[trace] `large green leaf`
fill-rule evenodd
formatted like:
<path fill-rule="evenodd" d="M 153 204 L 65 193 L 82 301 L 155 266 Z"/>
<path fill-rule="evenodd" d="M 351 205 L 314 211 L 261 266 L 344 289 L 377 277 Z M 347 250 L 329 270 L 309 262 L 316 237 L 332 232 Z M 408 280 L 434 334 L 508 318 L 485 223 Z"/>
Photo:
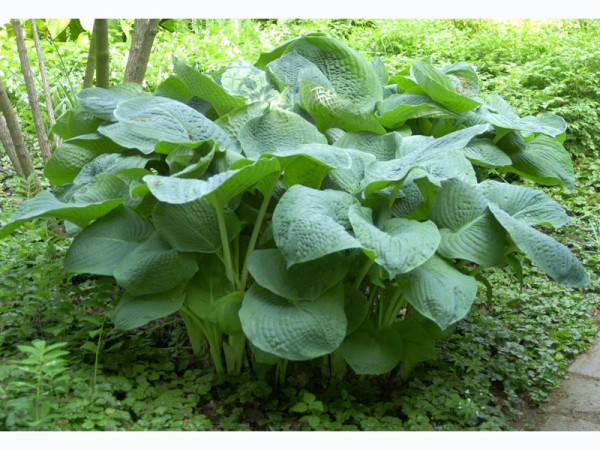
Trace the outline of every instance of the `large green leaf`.
<path fill-rule="evenodd" d="M 169 243 L 174 249 L 183 252 L 191 252 L 212 253 L 217 251 L 222 245 L 218 222 L 217 214 L 214 206 L 205 197 L 183 204 L 175 204 L 157 203 L 153 210 L 152 219 L 157 230 Z M 231 239 L 239 233 L 240 225 L 234 214 L 228 214 L 225 219 L 228 226 L 228 235 Z"/>
<path fill-rule="evenodd" d="M 357 203 L 356 198 L 344 192 L 329 190 L 320 191 L 299 185 L 294 185 L 283 195 L 274 211 L 272 223 L 274 239 L 287 262 L 288 267 L 300 263 L 317 259 L 328 254 L 351 248 L 360 248 L 360 243 L 346 231 L 350 226 L 348 211 L 351 205 Z"/>
<path fill-rule="evenodd" d="M 558 140 L 544 135 L 538 135 L 526 143 L 513 132 L 499 142 L 500 146 L 508 155 L 513 163 L 511 167 L 502 168 L 502 170 L 514 172 L 539 184 L 546 185 L 561 185 L 568 189 L 573 189 L 575 185 L 571 157 Z M 514 137 L 510 145 L 503 145 L 509 137 Z"/>
<path fill-rule="evenodd" d="M 220 76 L 220 81 L 225 91 L 232 95 L 241 96 L 247 99 L 251 102 L 275 100 L 280 96 L 275 86 L 264 71 L 243 60 L 239 60 L 229 64 L 226 69 Z"/>
<path fill-rule="evenodd" d="M 401 151 L 402 157 L 388 161 L 377 161 L 368 165 L 365 170 L 366 194 L 370 194 L 384 188 L 393 182 L 403 181 L 413 169 L 419 168 L 418 172 L 412 175 L 412 180 L 425 176 L 434 184 L 439 185 L 442 180 L 453 178 L 457 178 L 474 185 L 477 181 L 472 166 L 465 157 L 462 150 L 472 138 L 488 130 L 488 125 L 478 125 L 450 133 L 440 138 L 432 140 L 426 140 Z"/>
<path fill-rule="evenodd" d="M 304 144 L 314 143 L 327 144 L 327 138 L 319 132 L 316 127 L 295 113 L 279 109 L 271 109 L 261 116 L 249 120 L 239 132 L 239 140 L 244 153 L 248 158 L 257 159 L 261 154 L 274 152 L 280 148 Z"/>
<path fill-rule="evenodd" d="M 474 278 L 463 274 L 441 258 L 435 256 L 411 272 L 399 277 L 400 282 L 407 301 L 424 316 L 435 322 L 442 330 L 466 316 L 475 298 L 477 291 L 477 285 Z"/>
<path fill-rule="evenodd" d="M 379 123 L 373 114 L 369 111 L 362 110 L 349 99 L 318 84 L 312 81 L 306 80 L 300 80 L 299 84 L 300 88 L 300 98 L 302 106 L 314 119 L 320 131 L 324 131 L 331 128 L 338 128 L 348 131 L 368 131 L 380 134 L 385 134 L 385 130 Z"/>
<path fill-rule="evenodd" d="M 80 103 L 84 108 L 95 116 L 108 121 L 115 121 L 113 114 L 119 103 L 137 97 L 147 97 L 151 94 L 142 92 L 142 86 L 137 83 L 123 83 L 125 84 L 115 86 L 108 88 L 104 88 L 96 87 L 84 89 L 77 93 L 77 97 Z"/>
<path fill-rule="evenodd" d="M 127 186 L 112 174 L 107 176 L 115 178 L 102 178 L 73 201 L 69 202 L 61 201 L 48 191 L 43 191 L 33 198 L 22 203 L 7 223 L 0 230 L 0 239 L 8 235 L 25 222 L 38 217 L 55 217 L 72 222 L 81 227 L 85 227 L 90 221 L 106 214 L 117 207 L 125 201 L 125 197 L 107 198 L 104 194 L 113 192 L 113 183 L 121 183 L 122 187 L 127 191 Z"/>
<path fill-rule="evenodd" d="M 389 327 L 380 329 L 376 328 L 371 320 L 366 320 L 359 329 L 347 337 L 340 347 L 340 353 L 356 373 L 362 375 L 378 375 L 390 372 L 400 361 L 403 349 L 403 343 L 395 328 Z"/>
<path fill-rule="evenodd" d="M 144 181 L 148 184 L 151 192 L 159 201 L 172 204 L 180 204 L 190 202 L 205 197 L 213 202 L 218 202 L 223 205 L 229 200 L 257 184 L 260 180 L 281 170 L 279 162 L 274 159 L 261 159 L 252 164 L 236 170 L 230 170 L 216 174 L 206 180 L 187 179 L 150 175 L 144 177 Z"/>
<path fill-rule="evenodd" d="M 208 320 L 213 313 L 215 305 L 219 299 L 225 297 L 233 291 L 228 280 L 222 263 L 216 255 L 212 254 L 204 254 L 199 261 L 199 270 L 188 284 L 186 290 L 185 305 L 196 315 L 200 318 Z"/>
<path fill-rule="evenodd" d="M 443 182 L 431 212 L 431 219 L 440 227 L 441 241 L 438 253 L 447 258 L 457 258 L 471 261 L 483 266 L 504 265 L 504 250 L 505 232 L 487 208 L 488 202 L 484 196 L 473 186 L 453 179 Z"/>
<path fill-rule="evenodd" d="M 427 97 L 429 96 L 413 94 L 395 94 L 378 103 L 378 121 L 387 128 L 392 129 L 400 127 L 409 119 L 424 118 L 451 119 L 457 119 L 460 117 Z"/>
<path fill-rule="evenodd" d="M 491 167 L 489 168 L 508 166 L 512 164 L 511 158 L 489 139 L 474 138 L 470 141 L 464 149 L 465 156 L 474 164 L 485 167 Z"/>
<path fill-rule="evenodd" d="M 165 317 L 179 310 L 184 302 L 183 285 L 165 292 L 155 293 L 151 293 L 147 295 L 133 296 L 126 293 L 121 299 L 114 312 L 112 320 L 116 328 L 122 330 L 130 330 L 144 325 L 150 321 Z"/>
<path fill-rule="evenodd" d="M 440 242 L 440 235 L 434 223 L 430 221 L 422 222 L 398 218 L 388 219 L 382 224 L 381 229 L 374 225 L 372 221 L 371 210 L 356 204 L 349 209 L 349 219 L 352 225 L 356 237 L 363 247 L 366 254 L 389 273 L 391 278 L 401 274 L 406 273 L 419 266 L 433 256 Z"/>
<path fill-rule="evenodd" d="M 118 284 L 126 289 L 132 295 L 144 295 L 167 291 L 189 281 L 199 269 L 194 255 L 187 253 L 181 253 L 171 248 L 167 241 L 156 232 L 144 243 L 139 246 L 124 258 L 113 272 Z"/>
<path fill-rule="evenodd" d="M 516 130 L 526 133 L 540 133 L 552 136 L 557 136 L 565 132 L 567 127 L 566 123 L 562 118 L 550 113 L 544 113 L 538 117 L 533 116 L 519 117 L 505 100 L 497 93 L 493 93 L 486 99 L 486 104 L 475 112 L 479 117 L 498 128 Z"/>
<path fill-rule="evenodd" d="M 443 71 L 439 70 L 429 63 L 416 60 L 412 60 L 410 71 L 419 86 L 431 99 L 447 108 L 452 112 L 459 113 L 471 110 L 479 106 L 479 102 L 466 96 L 460 94 L 450 78 Z"/>
<path fill-rule="evenodd" d="M 68 250 L 64 262 L 64 266 L 67 271 L 74 273 L 86 273 L 100 275 L 112 276 L 114 271 L 124 258 L 147 240 L 155 230 L 135 212 L 129 208 L 119 207 L 100 218 L 87 227 L 76 236 Z"/>
<path fill-rule="evenodd" d="M 331 170 L 328 175 L 330 180 L 335 186 L 344 191 L 356 196 L 360 196 L 364 190 L 365 186 L 364 178 L 365 174 L 365 167 L 375 160 L 375 156 L 366 152 L 354 149 L 345 149 L 346 154 L 351 158 L 351 165 L 349 169 L 340 168 Z"/>
<path fill-rule="evenodd" d="M 44 174 L 54 185 L 59 186 L 73 181 L 84 165 L 85 165 L 102 153 L 100 152 L 65 142 L 52 153 L 52 157 L 48 161 L 44 168 Z"/>
<path fill-rule="evenodd" d="M 495 204 L 490 203 L 489 208 L 500 223 L 508 232 L 517 247 L 529 257 L 531 261 L 545 271 L 549 276 L 560 284 L 576 287 L 582 287 L 588 284 L 589 280 L 582 265 L 566 246 L 559 243 L 549 236 L 529 226 L 521 220 L 515 218 Z"/>
<path fill-rule="evenodd" d="M 462 61 L 446 66 L 440 70 L 448 76 L 454 87 L 457 93 L 479 101 L 479 80 L 476 72 L 473 66 L 470 65 L 463 61 Z"/>
<path fill-rule="evenodd" d="M 107 154 L 104 154 L 97 157 L 83 166 L 78 174 L 74 179 L 73 182 L 77 184 L 91 181 L 97 175 L 101 173 L 116 173 L 124 169 L 140 168 L 143 169 L 148 161 L 148 159 L 140 156 L 126 156 L 116 153 L 111 153 Z"/>
<path fill-rule="evenodd" d="M 544 225 L 551 226 L 558 228 L 570 222 L 571 218 L 567 215 L 559 203 L 539 191 L 520 186 L 489 180 L 487 180 L 476 186 L 488 201 L 495 204 L 514 218 L 519 220 L 528 225 Z"/>
<path fill-rule="evenodd" d="M 208 75 L 204 74 L 193 68 L 186 65 L 175 57 L 173 57 L 174 70 L 176 75 L 188 89 L 191 96 L 195 96 L 206 101 L 210 102 L 217 112 L 218 115 L 221 116 L 245 105 L 245 99 L 242 97 L 230 95 L 223 87 L 218 84 Z"/>
<path fill-rule="evenodd" d="M 55 133 L 64 139 L 70 139 L 79 136 L 94 133 L 103 120 L 95 116 L 86 110 L 81 106 L 76 107 L 78 108 L 71 109 L 57 119 L 56 124 L 52 127 L 51 131 Z"/>
<path fill-rule="evenodd" d="M 246 292 L 239 315 L 244 333 L 255 346 L 264 351 L 289 360 L 307 360 L 331 353 L 340 345 L 346 334 L 347 321 L 344 311 L 344 292 L 341 284 L 331 289 L 314 301 L 303 301 L 291 302 L 255 284 Z"/>
<path fill-rule="evenodd" d="M 278 249 L 265 249 L 263 250 L 255 250 L 250 256 L 248 262 L 248 268 L 251 275 L 258 284 L 276 294 L 289 300 L 315 300 L 328 290 L 339 283 L 349 270 L 349 262 L 346 258 L 335 254 L 302 264 L 297 264 L 288 269 L 284 258 Z"/>
<path fill-rule="evenodd" d="M 394 132 L 383 135 L 370 132 L 360 131 L 347 133 L 335 141 L 334 146 L 351 149 L 357 149 L 371 154 L 375 156 L 377 160 L 384 161 L 396 158 L 396 154 L 402 143 L 402 138 L 399 133 Z"/>
<path fill-rule="evenodd" d="M 255 102 L 241 107 L 232 111 L 216 120 L 215 123 L 228 133 L 233 140 L 239 143 L 239 134 L 241 130 L 247 122 L 256 117 L 262 116 L 269 105 L 267 102 Z"/>
<path fill-rule="evenodd" d="M 130 149 L 137 149 L 145 154 L 149 154 L 153 152 L 155 147 L 159 142 L 159 140 L 147 137 L 143 132 L 139 133 L 131 130 L 121 123 L 113 123 L 115 124 L 106 125 L 98 127 L 98 132 L 107 137 L 120 146 Z"/>
<path fill-rule="evenodd" d="M 174 100 L 161 97 L 152 96 L 131 99 L 120 103 L 114 113 L 115 118 L 127 129 L 145 137 L 161 141 L 179 144 L 194 144 L 211 140 L 222 149 L 233 151 L 237 150 L 237 145 L 223 129 L 194 109 L 184 104 Z"/>
<path fill-rule="evenodd" d="M 285 54 L 295 52 L 315 64 L 331 83 L 336 93 L 351 101 L 360 111 L 371 112 L 374 108 L 377 101 L 381 100 L 382 96 L 381 86 L 376 72 L 371 64 L 355 50 L 335 39 L 318 33 L 313 33 L 301 37 L 291 43 L 285 50 Z"/>

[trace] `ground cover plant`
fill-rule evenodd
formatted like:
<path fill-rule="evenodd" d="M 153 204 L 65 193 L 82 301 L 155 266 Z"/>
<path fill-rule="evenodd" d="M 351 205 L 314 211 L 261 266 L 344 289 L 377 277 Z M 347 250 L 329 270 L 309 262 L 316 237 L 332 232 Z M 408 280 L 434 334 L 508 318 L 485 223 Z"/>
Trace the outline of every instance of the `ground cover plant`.
<path fill-rule="evenodd" d="M 343 377 L 347 362 L 357 374 L 383 375 L 402 363 L 401 372 L 406 378 L 416 363 L 435 357 L 435 342 L 468 313 L 477 291 L 477 279 L 492 289 L 480 269 L 509 264 L 520 274 L 520 251 L 559 283 L 580 288 L 589 282 L 581 264 L 566 247 L 531 226 L 536 225 L 562 226 L 570 220 L 557 202 L 531 189 L 486 179 L 487 171 L 512 172 L 542 184 L 574 188 L 571 158 L 561 144 L 567 123 L 553 114 L 520 118 L 497 93 L 481 99 L 475 69 L 462 61 L 439 69 L 428 62 L 413 60 L 409 69 L 390 77 L 379 57 L 369 62 L 345 44 L 319 32 L 290 40 L 262 56 L 254 66 L 241 59 L 216 74 L 205 74 L 175 59 L 175 73 L 149 95 L 136 84 L 86 89 L 77 94 L 80 105 L 63 116 L 53 131 L 66 140 L 43 170 L 56 189 L 24 202 L 0 232 L 1 238 L 35 217 L 50 216 L 66 220 L 74 239 L 65 258 L 66 271 L 114 277 L 124 293 L 112 318 L 117 328 L 129 330 L 179 311 L 185 322 L 193 349 L 199 354 L 207 344 L 217 373 L 238 373 L 243 369 L 276 363 L 282 375 L 289 360 L 306 360 L 329 355 L 332 376 Z"/>
<path fill-rule="evenodd" d="M 41 383 L 38 405 L 45 405 L 40 423 L 24 405 L 26 401 L 6 403 L 7 399 L 35 399 L 36 391 L 18 385 L 18 380 L 31 381 L 23 370 L 6 367 L 2 374 L 3 425 L 8 428 L 41 427 L 47 429 L 450 429 L 505 429 L 508 418 L 521 408 L 519 394 L 533 404 L 543 401 L 546 390 L 556 385 L 564 373 L 565 359 L 582 350 L 596 331 L 589 317 L 597 302 L 592 288 L 579 291 L 559 290 L 524 259 L 522 289 L 520 281 L 487 268 L 480 271 L 494 286 L 495 296 L 489 301 L 482 290 L 466 321 L 457 323 L 456 330 L 436 345 L 437 360 L 422 364 L 407 386 L 385 378 L 368 389 L 358 378 L 348 377 L 339 388 L 332 389 L 331 382 L 320 382 L 335 372 L 336 358 L 321 358 L 303 363 L 290 363 L 287 369 L 280 363 L 277 369 L 282 387 L 246 375 L 225 380 L 208 377 L 201 363 L 191 358 L 183 323 L 174 314 L 133 332 L 122 332 L 111 327 L 112 306 L 122 295 L 111 280 L 78 275 L 65 281 L 60 273 L 64 253 L 71 239 L 57 236 L 48 244 L 38 240 L 50 238 L 44 222 L 26 225 L 29 244 L 10 237 L 0 243 L 10 256 L 2 271 L 8 278 L 3 303 L 3 356 L 18 362 L 26 358 L 15 345 L 42 338 L 53 343 L 67 341 L 72 377 L 58 381 L 66 389 L 51 393 Z M 559 189 L 543 189 L 550 196 L 563 200 L 571 216 L 586 211 L 587 217 L 552 234 L 575 249 L 589 270 L 596 271 L 595 248 L 586 227 L 598 214 L 589 204 L 596 181 L 592 165 L 587 161 L 575 191 L 560 194 Z M 494 79 L 484 70 L 480 96 L 487 98 L 496 79 L 503 94 L 502 72 Z M 388 67 L 405 67 L 410 63 L 380 52 Z M 365 53 L 379 52 L 369 42 L 350 41 Z M 353 27 L 340 23 L 331 31 L 352 37 Z M 243 195 L 253 199 L 255 216 L 264 197 L 258 192 Z M 6 222 L 14 205 L 4 202 L 2 219 Z M 243 222 L 241 236 L 250 239 L 253 228 Z M 459 52 L 443 61 L 473 60 Z M 268 223 L 277 199 L 275 195 L 264 216 Z M 520 99 L 509 89 L 510 102 L 523 109 Z M 23 297 L 14 290 L 16 285 L 28 286 Z M 200 61 L 202 66 L 218 69 L 222 65 Z M 180 48 L 178 57 L 191 63 L 191 59 Z M 506 176 L 490 170 L 496 181 Z M 482 178 L 488 169 L 475 168 Z M 259 250 L 273 242 L 258 242 Z M 201 347 L 200 360 L 209 355 Z M 464 264 L 463 270 L 475 268 L 473 264 Z M 418 26 L 407 33 L 420 33 Z M 257 50 L 244 49 L 244 56 Z M 254 361 L 253 368 L 264 367 Z"/>

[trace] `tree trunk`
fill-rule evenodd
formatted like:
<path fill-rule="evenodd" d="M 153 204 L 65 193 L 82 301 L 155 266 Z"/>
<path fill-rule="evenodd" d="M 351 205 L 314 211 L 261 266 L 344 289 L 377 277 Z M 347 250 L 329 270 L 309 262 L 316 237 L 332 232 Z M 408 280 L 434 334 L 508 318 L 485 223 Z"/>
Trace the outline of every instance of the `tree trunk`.
<path fill-rule="evenodd" d="M 89 88 L 93 86 L 94 77 L 96 65 L 96 42 L 95 44 L 96 27 L 94 26 L 90 39 L 90 45 L 88 53 L 88 57 L 86 67 L 82 89 Z"/>
<path fill-rule="evenodd" d="M 145 75 L 154 39 L 157 32 L 158 19 L 135 19 L 134 30 L 124 77 L 124 82 L 134 82 L 142 84 Z"/>
<path fill-rule="evenodd" d="M 47 114 L 50 127 L 54 126 L 56 122 L 49 88 L 43 54 L 36 22 L 35 19 L 30 19 L 32 30 L 33 38 L 36 50 L 41 79 L 42 83 L 47 110 Z M 61 143 L 59 136 L 52 132 L 53 143 L 57 149 Z"/>
<path fill-rule="evenodd" d="M 109 52 L 108 37 L 108 19 L 95 19 L 93 32 L 95 36 L 96 66 L 96 87 L 109 88 L 110 72 Z"/>
<path fill-rule="evenodd" d="M 26 175 L 22 168 L 11 138 L 10 133 L 5 122 L 1 114 L 0 116 L 0 140 L 14 168 L 16 173 L 19 177 L 26 178 Z"/>
<path fill-rule="evenodd" d="M 22 73 L 24 77 L 27 89 L 29 101 L 40 149 L 44 163 L 48 161 L 51 156 L 46 129 L 42 118 L 38 98 L 38 94 L 36 89 L 24 39 L 19 19 L 11 19 L 17 45 Z"/>
<path fill-rule="evenodd" d="M 12 140 L 20 165 L 25 177 L 35 173 L 31 158 L 27 150 L 24 138 L 21 132 L 17 118 L 1 80 L 0 81 L 0 111 L 4 116 L 8 130 Z"/>

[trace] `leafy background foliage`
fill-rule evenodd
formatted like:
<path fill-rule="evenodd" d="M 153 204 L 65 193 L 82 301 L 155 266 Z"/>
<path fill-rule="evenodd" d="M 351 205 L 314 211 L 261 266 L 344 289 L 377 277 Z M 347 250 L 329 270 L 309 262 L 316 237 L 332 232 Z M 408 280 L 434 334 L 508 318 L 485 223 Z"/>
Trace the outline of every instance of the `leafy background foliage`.
<path fill-rule="evenodd" d="M 65 389 L 47 393 L 42 422 L 34 422 L 31 413 L 13 399 L 25 398 L 36 390 L 17 383 L 33 381 L 15 367 L 3 366 L 2 374 L 5 428 L 88 429 L 385 429 L 505 429 L 518 413 L 522 399 L 537 405 L 564 375 L 565 359 L 581 351 L 596 331 L 590 316 L 598 301 L 594 294 L 596 281 L 584 291 L 559 288 L 526 264 L 527 280 L 521 291 L 518 282 L 505 274 L 490 275 L 494 286 L 508 286 L 497 290 L 492 303 L 480 298 L 466 321 L 437 349 L 439 360 L 419 367 L 414 381 L 390 393 L 385 381 L 367 387 L 357 379 L 345 382 L 333 391 L 318 383 L 316 374 L 328 368 L 313 366 L 314 373 L 289 369 L 287 387 L 272 387 L 260 380 L 242 378 L 216 381 L 202 371 L 202 365 L 188 358 L 187 343 L 175 318 L 128 335 L 111 329 L 106 299 L 115 297 L 112 286 L 80 276 L 68 277 L 61 273 L 60 262 L 68 243 L 59 237 L 47 244 L 39 239 L 49 237 L 45 219 L 25 232 L 30 239 L 9 238 L 0 244 L 10 258 L 1 266 L 7 286 L 3 286 L 2 357 L 6 360 L 25 360 L 15 345 L 41 338 L 51 342 L 67 342 L 72 372 L 61 382 Z M 345 22 L 227 23 L 223 33 L 218 21 L 194 36 L 189 30 L 205 25 L 190 20 L 180 32 L 176 49 L 182 59 L 189 56 L 189 48 L 180 47 L 182 41 L 213 43 L 205 63 L 200 55 L 195 55 L 208 70 L 238 58 L 236 47 L 245 57 L 296 34 L 299 28 L 320 28 L 349 40 L 349 44 L 402 69 L 410 58 L 432 55 L 439 63 L 463 59 L 479 66 L 484 73 L 483 90 L 499 90 L 522 115 L 548 110 L 563 115 L 575 133 L 567 142 L 567 148 L 580 154 L 577 189 L 568 195 L 549 188 L 546 192 L 560 201 L 577 221 L 554 235 L 565 236 L 590 271 L 597 272 L 597 245 L 590 230 L 598 230 L 595 165 L 584 158 L 595 155 L 595 141 L 585 138 L 587 115 L 580 121 L 568 120 L 571 110 L 587 102 L 567 86 L 560 93 L 572 100 L 561 113 L 549 103 L 557 94 L 531 88 L 524 93 L 508 81 L 520 82 L 531 74 L 547 74 L 546 87 L 557 86 L 556 77 L 564 78 L 564 71 L 523 70 L 523 65 L 538 63 L 550 54 L 559 59 L 559 43 L 582 47 L 598 28 L 594 22 L 560 22 L 541 28 L 535 24 L 494 24 L 483 21 L 418 21 L 349 23 Z M 2 198 L 2 220 L 6 220 L 14 207 L 15 196 Z M 539 59 L 529 59 L 524 38 L 538 43 Z M 149 84 L 165 76 L 151 59 Z M 156 44 L 158 50 L 172 44 L 173 35 L 161 33 Z M 494 33 L 503 29 L 507 35 L 500 49 L 495 48 Z M 7 180 L 4 184 L 15 193 L 25 188 Z M 582 69 L 580 82 L 588 83 L 593 75 Z M 155 51 L 152 58 L 169 58 L 169 52 Z M 241 36 L 258 45 L 244 49 Z M 240 39 L 229 56 L 227 42 Z M 76 54 L 81 50 L 67 41 L 64 45 Z M 14 286 L 25 286 L 23 294 L 15 295 Z M 124 373 L 117 368 L 130 364 L 131 369 Z M 13 95 L 18 96 L 19 84 L 14 85 Z M 136 349 L 129 354 L 123 348 Z"/>

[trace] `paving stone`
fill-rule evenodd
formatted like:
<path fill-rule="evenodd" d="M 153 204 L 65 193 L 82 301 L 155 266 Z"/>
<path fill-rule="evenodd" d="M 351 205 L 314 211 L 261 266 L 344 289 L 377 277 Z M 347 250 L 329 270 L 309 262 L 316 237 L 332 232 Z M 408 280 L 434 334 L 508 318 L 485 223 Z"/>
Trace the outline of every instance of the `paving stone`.
<path fill-rule="evenodd" d="M 577 358 L 575 362 L 569 367 L 568 372 L 600 379 L 600 339 L 597 339 L 587 352 Z"/>
<path fill-rule="evenodd" d="M 600 431 L 600 424 L 590 422 L 583 420 L 561 415 L 551 415 L 542 428 L 541 431 Z"/>
<path fill-rule="evenodd" d="M 572 374 L 568 380 L 555 392 L 555 397 L 557 401 L 554 406 L 550 408 L 550 411 L 570 415 L 574 413 L 585 413 L 600 417 L 600 380 L 596 380 L 574 374 Z"/>

